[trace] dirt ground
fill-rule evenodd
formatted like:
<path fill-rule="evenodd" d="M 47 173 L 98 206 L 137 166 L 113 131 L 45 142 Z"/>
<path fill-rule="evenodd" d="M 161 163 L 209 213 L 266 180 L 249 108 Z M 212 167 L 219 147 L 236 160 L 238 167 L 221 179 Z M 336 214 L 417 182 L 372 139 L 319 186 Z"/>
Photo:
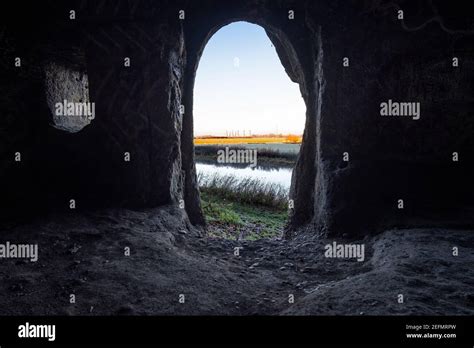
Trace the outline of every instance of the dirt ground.
<path fill-rule="evenodd" d="M 199 232 L 187 225 L 179 210 L 169 207 L 144 211 L 108 210 L 91 213 L 75 213 L 52 216 L 26 224 L 1 226 L 0 243 L 39 243 L 39 258 L 37 262 L 20 259 L 0 259 L 0 315 L 314 315 L 391 315 L 396 314 L 429 315 L 474 315 L 474 235 L 472 231 L 439 229 L 408 229 L 387 231 L 377 236 L 352 243 L 365 243 L 366 255 L 364 261 L 324 258 L 324 246 L 334 240 L 318 240 L 308 235 L 302 235 L 291 241 L 278 240 L 234 241 L 199 236 Z M 458 247 L 459 256 L 453 256 L 453 247 Z M 398 294 L 403 294 L 403 303 L 398 302 Z M 75 294 L 75 303 L 70 303 L 71 294 Z M 239 248 L 239 256 L 235 255 L 235 247 Z"/>

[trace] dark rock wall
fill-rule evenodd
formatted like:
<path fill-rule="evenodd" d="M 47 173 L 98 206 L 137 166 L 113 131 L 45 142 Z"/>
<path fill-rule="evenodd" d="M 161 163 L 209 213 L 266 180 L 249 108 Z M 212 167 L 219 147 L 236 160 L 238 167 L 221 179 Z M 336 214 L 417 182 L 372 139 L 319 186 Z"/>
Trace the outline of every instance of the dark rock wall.
<path fill-rule="evenodd" d="M 22 8 L 36 11 L 25 25 L 15 20 L 7 24 L 4 39 L 10 50 L 1 52 L 8 80 L 6 88 L 9 94 L 1 105 L 12 113 L 2 120 L 4 130 L 12 139 L 2 138 L 2 166 L 2 185 L 9 194 L 2 197 L 2 211 L 4 215 L 26 215 L 26 210 L 35 211 L 69 208 L 70 199 L 75 199 L 77 209 L 101 206 L 120 206 L 135 207 L 152 206 L 177 202 L 181 199 L 183 177 L 181 171 L 180 140 L 182 117 L 179 113 L 185 53 L 181 25 L 170 12 L 168 6 L 150 8 L 147 2 L 134 5 L 127 2 L 90 2 L 52 3 L 33 9 L 27 6 L 9 10 L 12 18 L 22 18 Z M 45 83 L 46 75 L 44 71 L 50 61 L 60 62 L 62 66 L 73 71 L 80 70 L 88 76 L 90 101 L 95 103 L 96 118 L 90 124 L 75 134 L 51 127 L 53 117 L 46 103 Z M 21 69 L 12 66 L 16 54 L 24 58 Z M 22 151 L 22 161 L 16 164 L 13 153 Z M 135 12 L 146 14 L 144 19 L 136 20 Z M 70 8 L 75 10 L 75 20 L 69 20 Z M 125 66 L 125 58 L 130 58 L 130 67 Z M 35 24 L 41 29 L 34 33 Z M 131 161 L 126 161 L 127 152 Z"/>
<path fill-rule="evenodd" d="M 443 2 L 406 2 L 395 3 L 367 2 L 363 7 L 360 2 L 331 2 L 331 6 L 312 9 L 313 18 L 321 18 L 324 58 L 323 67 L 325 86 L 322 103 L 321 138 L 321 154 L 323 165 L 319 167 L 325 170 L 327 203 L 325 220 L 313 220 L 317 227 L 322 227 L 333 233 L 364 233 L 394 225 L 413 225 L 416 217 L 444 223 L 465 206 L 473 203 L 474 187 L 472 183 L 474 151 L 472 133 L 474 122 L 472 118 L 473 107 L 474 29 L 472 18 L 466 22 L 468 9 L 460 4 L 447 5 Z M 380 103 L 389 100 L 421 103 L 421 119 L 380 117 Z M 458 224 L 472 224 L 472 215 L 465 211 L 454 219 Z M 342 57 L 350 57 L 350 67 L 342 67 Z M 348 164 L 342 161 L 343 151 L 351 155 Z M 452 67 L 452 57 L 459 57 L 459 67 Z M 459 152 L 459 162 L 452 162 L 452 152 Z M 405 18 L 401 22 L 397 17 L 399 9 L 403 9 Z M 398 199 L 404 199 L 404 210 L 397 208 Z"/>
<path fill-rule="evenodd" d="M 432 1 L 232 1 L 104 1 L 48 2 L 35 6 L 18 3 L 2 12 L 7 15 L 1 31 L 1 69 L 0 174 L 2 217 L 69 208 L 69 199 L 76 199 L 78 209 L 102 206 L 145 207 L 184 201 L 189 218 L 194 224 L 203 224 L 196 181 L 192 137 L 192 113 L 194 78 L 200 57 L 207 41 L 220 27 L 242 19 L 261 25 L 270 37 L 290 78 L 298 83 L 307 107 L 307 117 L 303 143 L 292 181 L 292 198 L 296 206 L 290 215 L 288 238 L 301 226 L 316 234 L 367 234 L 392 225 L 414 225 L 422 218 L 436 225 L 453 221 L 457 224 L 473 225 L 471 214 L 465 210 L 474 203 L 473 170 L 474 145 L 472 135 L 474 26 L 464 5 Z M 89 100 L 96 103 L 96 118 L 76 134 L 56 129 L 46 100 L 45 69 L 52 63 L 76 73 L 87 75 Z M 380 103 L 389 100 L 421 103 L 421 119 L 380 117 Z M 15 56 L 22 56 L 22 68 L 16 68 L 13 64 Z M 13 161 L 17 150 L 22 154 L 22 162 Z M 452 57 L 459 57 L 459 67 L 452 67 Z M 452 162 L 452 152 L 459 152 L 459 162 Z M 397 199 L 404 199 L 404 209 L 397 209 Z M 349 57 L 350 67 L 343 67 L 343 57 Z M 287 19 L 289 9 L 295 12 L 294 20 Z M 404 10 L 404 20 L 397 19 L 399 9 Z M 179 20 L 179 10 L 184 10 L 185 20 Z M 344 152 L 349 153 L 349 162 L 342 161 Z M 126 152 L 130 153 L 130 163 L 123 160 Z M 77 19 L 68 19 L 73 8 Z M 128 56 L 131 67 L 123 66 Z"/>

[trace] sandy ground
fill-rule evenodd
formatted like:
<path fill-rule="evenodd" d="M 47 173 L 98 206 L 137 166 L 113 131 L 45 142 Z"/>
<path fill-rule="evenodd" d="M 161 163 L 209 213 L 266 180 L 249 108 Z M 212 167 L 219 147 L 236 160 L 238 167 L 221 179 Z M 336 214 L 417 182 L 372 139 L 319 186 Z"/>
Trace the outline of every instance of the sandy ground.
<path fill-rule="evenodd" d="M 22 225 L 1 226 L 0 243 L 39 243 L 39 258 L 37 262 L 19 259 L 0 259 L 0 315 L 249 315 L 254 314 L 269 315 L 321 315 L 344 314 L 350 315 L 401 314 L 421 315 L 442 314 L 474 314 L 474 235 L 472 231 L 439 229 L 417 229 L 391 230 L 374 237 L 351 243 L 364 243 L 366 250 L 365 262 L 324 257 L 324 246 L 333 240 L 317 240 L 306 235 L 289 242 L 281 240 L 265 240 L 241 242 L 198 237 L 198 232 L 185 224 L 180 212 L 170 207 L 144 211 L 108 210 L 92 213 L 75 213 L 54 216 Z M 452 254 L 454 245 L 459 251 L 458 257 Z M 75 294 L 75 303 L 70 303 L 70 294 Z M 234 255 L 235 247 L 240 247 L 239 256 Z M 398 294 L 403 294 L 403 303 L 398 302 Z M 125 255 L 128 246 L 131 256 Z"/>

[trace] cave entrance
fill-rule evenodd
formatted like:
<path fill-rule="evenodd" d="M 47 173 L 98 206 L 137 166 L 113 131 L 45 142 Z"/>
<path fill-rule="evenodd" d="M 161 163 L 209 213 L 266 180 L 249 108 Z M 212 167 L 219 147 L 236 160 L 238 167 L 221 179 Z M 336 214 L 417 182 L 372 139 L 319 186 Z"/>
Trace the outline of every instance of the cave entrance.
<path fill-rule="evenodd" d="M 207 223 L 207 230 L 210 237 L 244 240 L 281 237 L 288 218 L 289 197 L 292 173 L 299 153 L 305 122 L 306 107 L 297 83 L 292 82 L 286 73 L 273 44 L 262 27 L 248 22 L 235 22 L 222 27 L 209 39 L 199 60 L 194 87 L 193 121 L 194 125 L 194 158 L 203 214 Z"/>

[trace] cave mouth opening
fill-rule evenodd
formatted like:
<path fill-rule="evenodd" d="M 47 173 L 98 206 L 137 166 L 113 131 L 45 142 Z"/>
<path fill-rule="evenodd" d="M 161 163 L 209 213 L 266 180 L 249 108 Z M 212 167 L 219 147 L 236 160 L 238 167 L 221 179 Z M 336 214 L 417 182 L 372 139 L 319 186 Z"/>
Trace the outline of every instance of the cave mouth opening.
<path fill-rule="evenodd" d="M 200 204 L 206 222 L 208 237 L 238 240 L 253 240 L 265 238 L 281 238 L 288 220 L 289 209 L 292 205 L 289 198 L 294 167 L 299 154 L 305 122 L 306 106 L 297 83 L 292 82 L 285 71 L 274 45 L 263 28 L 256 24 L 240 21 L 220 27 L 206 44 L 197 68 L 193 93 L 194 155 L 197 180 L 201 199 Z"/>

